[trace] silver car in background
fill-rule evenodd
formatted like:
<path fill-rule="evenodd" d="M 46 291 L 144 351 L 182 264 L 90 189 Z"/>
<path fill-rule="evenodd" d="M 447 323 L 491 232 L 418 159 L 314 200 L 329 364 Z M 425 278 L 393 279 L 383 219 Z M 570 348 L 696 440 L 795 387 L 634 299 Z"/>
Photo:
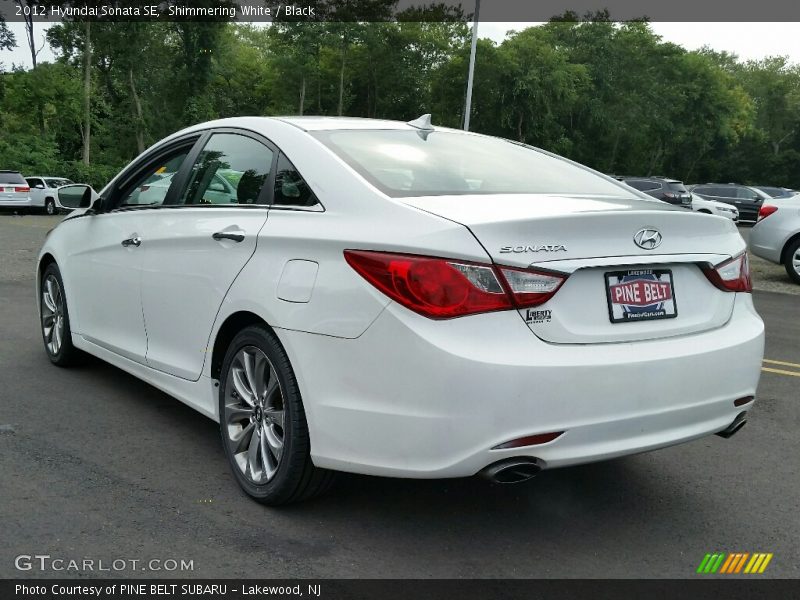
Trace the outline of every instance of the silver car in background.
<path fill-rule="evenodd" d="M 19 172 L 15 171 L 0 170 L 0 208 L 30 209 L 32 205 L 30 193 L 30 186 Z"/>
<path fill-rule="evenodd" d="M 800 195 L 784 199 L 771 199 L 761 207 L 756 225 L 752 228 L 749 239 L 750 250 L 753 254 L 771 262 L 784 265 L 789 276 L 795 283 L 800 284 Z"/>

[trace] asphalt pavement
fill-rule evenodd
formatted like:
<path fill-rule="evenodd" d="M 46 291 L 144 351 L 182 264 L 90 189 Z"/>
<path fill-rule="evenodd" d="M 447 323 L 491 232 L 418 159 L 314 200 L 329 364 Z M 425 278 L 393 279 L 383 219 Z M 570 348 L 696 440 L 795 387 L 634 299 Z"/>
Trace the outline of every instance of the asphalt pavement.
<path fill-rule="evenodd" d="M 758 291 L 753 296 L 767 327 L 766 360 L 757 399 L 746 427 L 729 441 L 713 436 L 676 447 L 602 463 L 545 472 L 527 484 L 500 487 L 477 479 L 418 481 L 344 475 L 329 496 L 280 510 L 260 506 L 240 492 L 226 464 L 215 424 L 179 402 L 115 368 L 94 359 L 78 369 L 59 369 L 50 364 L 42 348 L 33 293 L 32 261 L 48 225 L 22 225 L 0 215 L 0 545 L 0 577 L 58 576 L 325 577 L 407 578 L 450 577 L 692 577 L 707 552 L 769 552 L 775 554 L 763 577 L 800 576 L 800 300 L 796 295 Z M 14 567 L 16 556 L 41 554 L 68 560 L 129 561 L 125 569 L 109 572 L 21 571 Z M 140 562 L 156 559 L 192 560 L 191 572 L 142 571 Z"/>

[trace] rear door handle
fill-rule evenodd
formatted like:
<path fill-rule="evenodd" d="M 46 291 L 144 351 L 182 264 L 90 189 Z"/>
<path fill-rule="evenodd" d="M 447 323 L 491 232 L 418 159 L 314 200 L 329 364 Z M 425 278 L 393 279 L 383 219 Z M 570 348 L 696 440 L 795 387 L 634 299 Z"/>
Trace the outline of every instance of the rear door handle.
<path fill-rule="evenodd" d="M 137 236 L 132 237 L 122 241 L 121 244 L 124 247 L 128 247 L 132 246 L 139 247 L 141 244 L 141 238 Z"/>
<path fill-rule="evenodd" d="M 220 231 L 212 234 L 212 238 L 218 241 L 226 239 L 231 240 L 237 243 L 244 241 L 245 237 L 243 234 L 234 232 Z"/>

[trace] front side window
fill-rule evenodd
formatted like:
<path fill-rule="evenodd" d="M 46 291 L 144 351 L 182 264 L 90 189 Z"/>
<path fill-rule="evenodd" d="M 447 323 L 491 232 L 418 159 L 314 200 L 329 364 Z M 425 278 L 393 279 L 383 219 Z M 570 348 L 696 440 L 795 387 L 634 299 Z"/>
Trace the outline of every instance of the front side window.
<path fill-rule="evenodd" d="M 149 168 L 144 170 L 132 185 L 123 190 L 123 194 L 119 206 L 123 208 L 128 207 L 151 206 L 159 206 L 164 203 L 174 178 L 190 151 L 191 147 L 186 147 L 173 154 L 169 155 Z"/>
<path fill-rule="evenodd" d="M 280 153 L 278 160 L 275 181 L 274 200 L 274 204 L 280 206 L 286 206 L 309 207 L 318 204 L 318 200 L 294 166 L 283 153 Z"/>
<path fill-rule="evenodd" d="M 216 133 L 211 136 L 192 167 L 188 183 L 177 203 L 189 205 L 236 205 L 265 203 L 259 198 L 270 173 L 274 153 L 263 144 L 247 136 L 228 133 Z"/>
<path fill-rule="evenodd" d="M 333 130 L 316 132 L 312 134 L 379 190 L 392 197 L 407 197 L 433 195 L 502 194 L 556 194 L 599 195 L 629 198 L 639 198 L 622 184 L 605 178 L 588 169 L 526 146 L 497 138 L 445 131 L 423 132 L 404 130 Z"/>

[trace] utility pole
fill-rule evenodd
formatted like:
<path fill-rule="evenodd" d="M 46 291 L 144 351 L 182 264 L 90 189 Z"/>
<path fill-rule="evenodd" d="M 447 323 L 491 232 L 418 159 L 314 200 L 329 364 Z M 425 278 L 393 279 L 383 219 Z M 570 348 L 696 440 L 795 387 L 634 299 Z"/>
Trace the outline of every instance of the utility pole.
<path fill-rule="evenodd" d="M 467 88 L 464 118 L 464 130 L 469 132 L 473 85 L 477 40 L 477 35 L 479 18 L 480 0 L 476 0 L 475 5 L 475 11 L 473 19 L 471 49 L 469 65 Z"/>

